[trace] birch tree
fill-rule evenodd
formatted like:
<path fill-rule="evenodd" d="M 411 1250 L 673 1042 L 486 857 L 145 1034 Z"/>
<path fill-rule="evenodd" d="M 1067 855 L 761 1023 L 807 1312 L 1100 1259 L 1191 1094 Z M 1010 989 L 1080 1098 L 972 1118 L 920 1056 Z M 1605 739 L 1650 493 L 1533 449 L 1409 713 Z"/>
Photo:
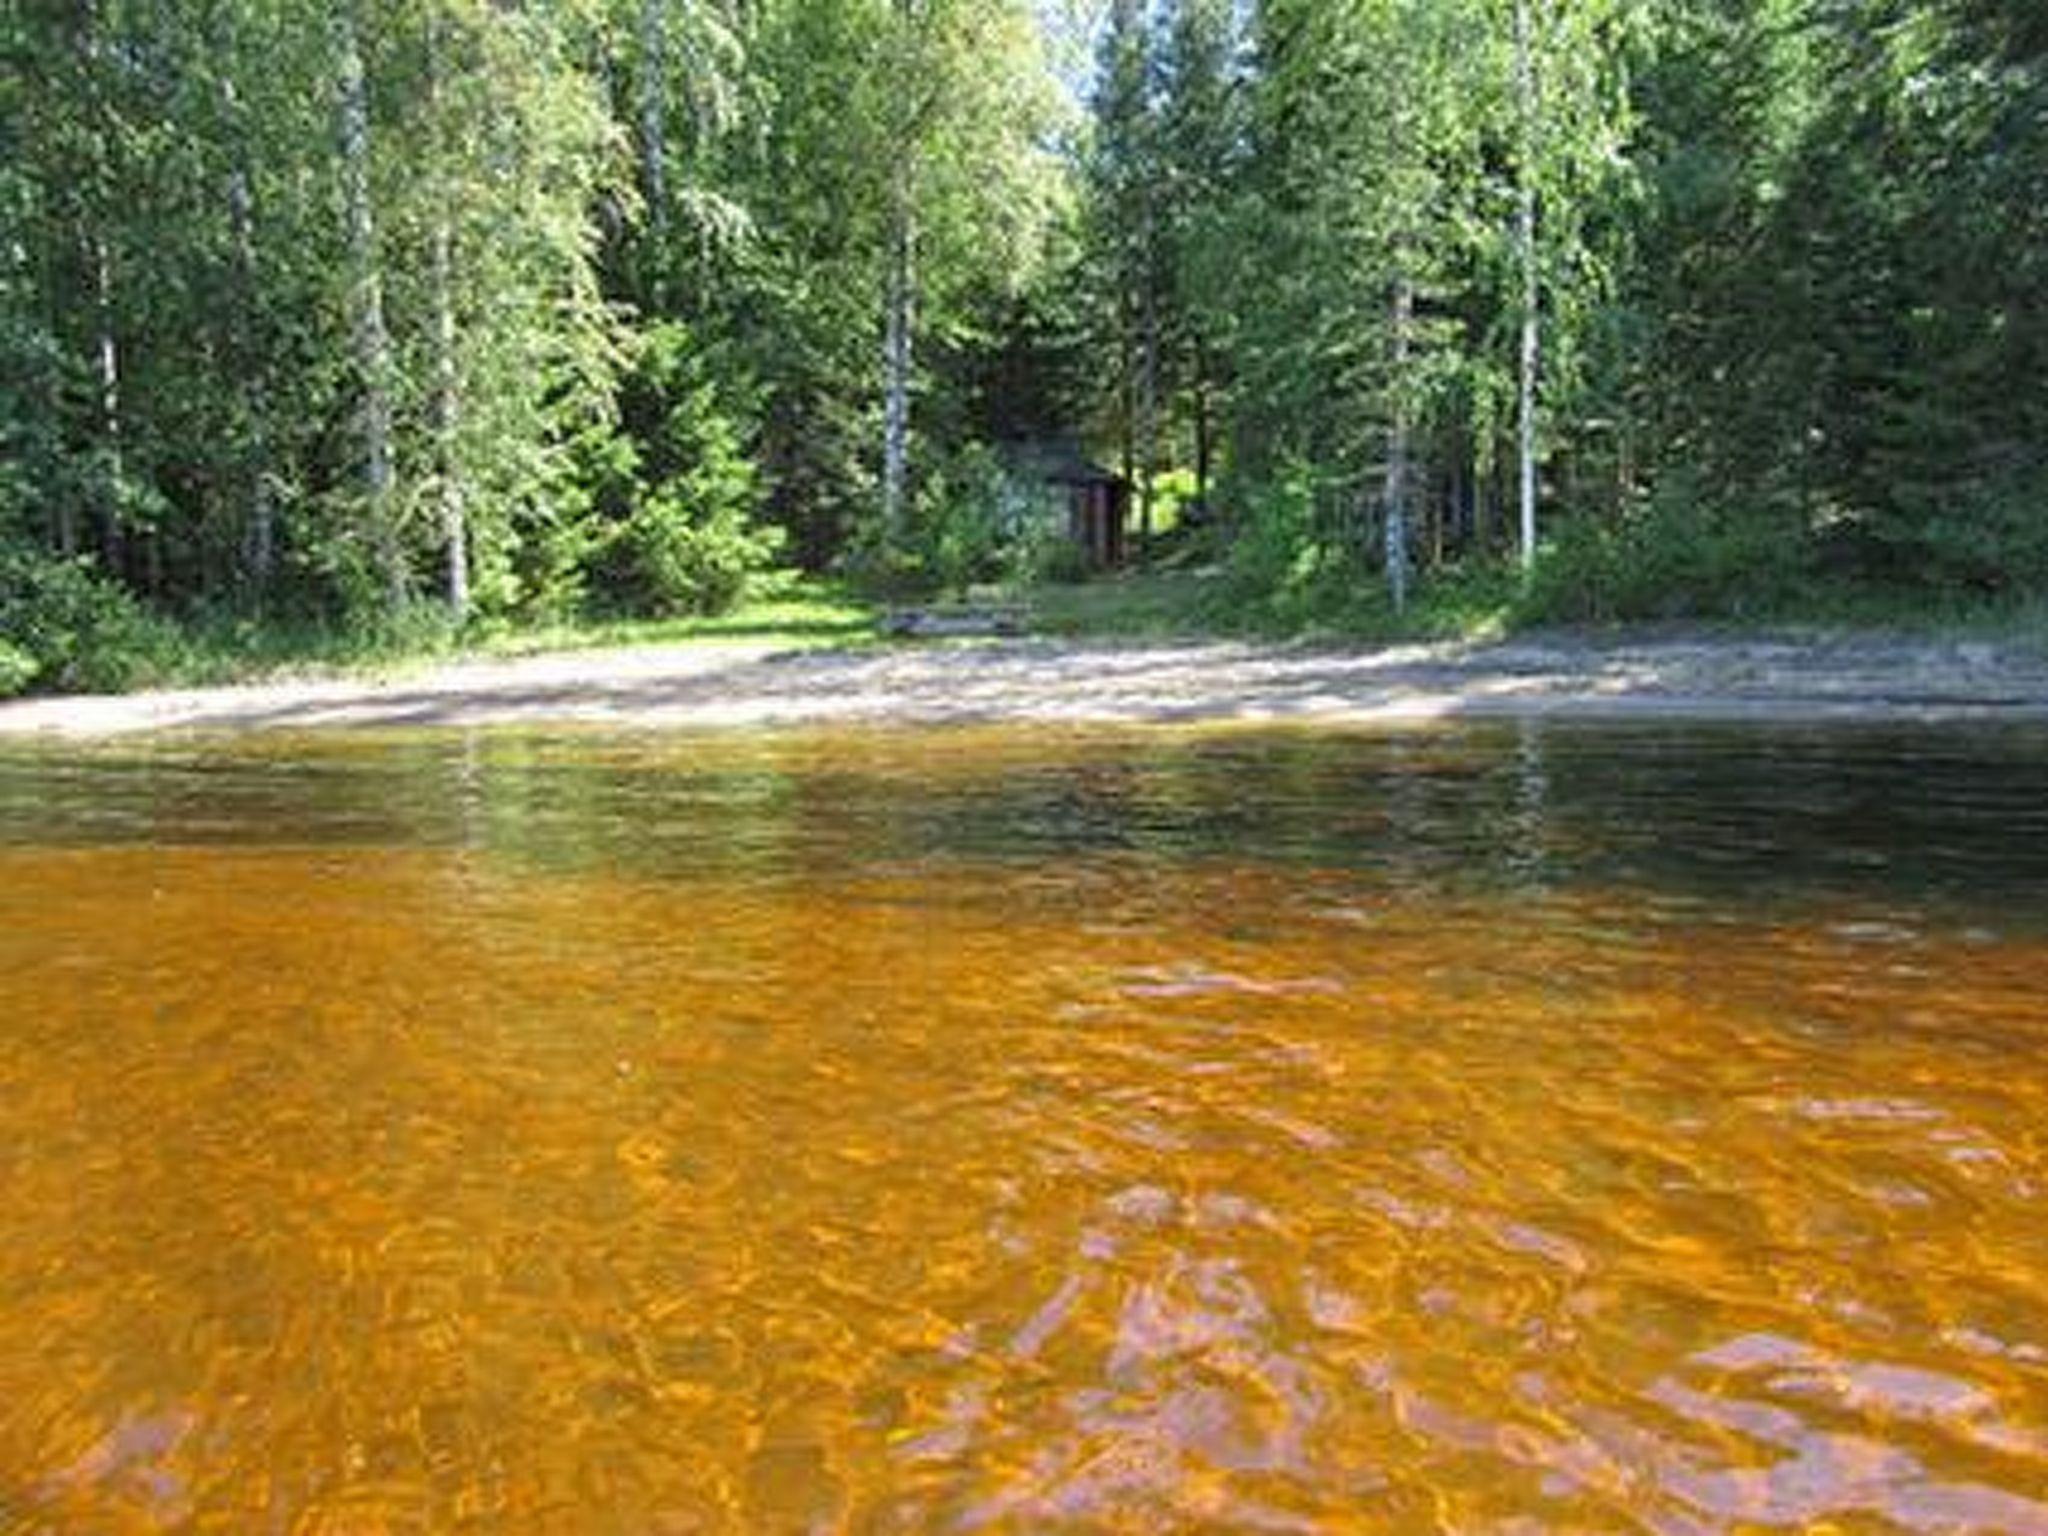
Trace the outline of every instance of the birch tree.
<path fill-rule="evenodd" d="M 1518 496 L 1521 564 L 1525 572 L 1534 568 L 1537 535 L 1536 422 L 1540 339 L 1536 172 L 1537 134 L 1537 95 L 1531 34 L 1531 0 L 1514 0 L 1514 60 L 1517 127 L 1516 246 L 1520 280 L 1520 303 L 1517 390 L 1518 400 Z"/>
<path fill-rule="evenodd" d="M 229 164 L 224 187 L 232 250 L 233 348 L 243 391 L 236 417 L 246 440 L 246 463 L 241 482 L 246 508 L 240 547 L 247 581 L 260 596 L 268 588 L 275 571 L 277 540 L 263 405 L 253 394 L 265 370 L 259 351 L 257 319 L 259 273 L 257 264 L 252 160 L 256 151 L 241 92 L 231 64 L 219 74 L 217 88 L 228 147 Z M 225 60 L 233 62 L 237 51 L 231 10 L 220 43 Z"/>
<path fill-rule="evenodd" d="M 1397 269 L 1394 275 L 1390 318 L 1392 387 L 1389 401 L 1384 492 L 1384 561 L 1390 599 L 1397 614 L 1406 608 L 1409 582 L 1409 415 L 1406 373 L 1410 362 L 1414 299 L 1413 289 L 1405 270 Z"/>
<path fill-rule="evenodd" d="M 452 205 L 455 193 L 448 173 L 453 156 L 445 126 L 443 24 L 437 0 L 430 0 L 426 31 L 426 62 L 429 116 L 438 135 L 435 147 L 441 170 L 430 220 L 430 280 L 434 382 L 431 411 L 435 478 L 443 547 L 445 596 L 448 607 L 458 621 L 468 617 L 470 602 L 468 539 L 462 472 L 457 450 L 457 433 L 461 408 L 455 292 L 455 218 Z"/>
<path fill-rule="evenodd" d="M 896 64 L 892 92 L 905 105 L 890 134 L 892 146 L 888 175 L 883 290 L 883 431 L 881 509 L 884 537 L 893 540 L 902 535 L 909 463 L 910 405 L 914 359 L 918 171 L 923 139 L 939 103 L 939 81 L 920 78 L 925 39 L 919 32 L 921 0 L 892 0 L 894 22 L 889 47 Z"/>
<path fill-rule="evenodd" d="M 373 145 L 368 83 L 361 38 L 362 8 L 360 0 L 345 0 L 334 13 L 340 153 L 348 250 L 351 326 L 360 394 L 360 442 L 367 528 L 390 608 L 402 607 L 407 595 L 408 575 L 397 522 L 393 441 L 394 379 L 391 342 L 384 309 L 384 275 L 378 241 L 371 160 Z"/>
<path fill-rule="evenodd" d="M 882 427 L 880 522 L 885 541 L 902 537 L 911 490 L 918 334 L 973 292 L 1015 290 L 1032 272 L 1055 195 L 1056 170 L 1045 130 L 1052 112 L 1041 34 L 1031 9 L 1019 0 L 891 0 L 880 53 L 868 85 L 885 167 L 879 192 L 884 210 L 880 255 Z"/>

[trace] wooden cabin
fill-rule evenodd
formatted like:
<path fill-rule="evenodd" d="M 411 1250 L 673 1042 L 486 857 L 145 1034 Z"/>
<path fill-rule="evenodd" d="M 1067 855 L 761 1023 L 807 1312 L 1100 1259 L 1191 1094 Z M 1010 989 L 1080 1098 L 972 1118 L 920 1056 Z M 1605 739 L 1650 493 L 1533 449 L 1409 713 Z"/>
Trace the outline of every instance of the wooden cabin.
<path fill-rule="evenodd" d="M 1122 476 L 1083 460 L 1049 473 L 1048 482 L 1066 491 L 1069 535 L 1094 571 L 1121 568 L 1126 558 L 1126 532 L 1130 502 L 1130 486 Z"/>
<path fill-rule="evenodd" d="M 1091 572 L 1120 568 L 1127 558 L 1127 528 L 1132 496 L 1130 481 L 1091 460 L 1083 451 L 1077 433 L 1042 438 L 1011 440 L 997 449 L 1011 495 L 1005 530 L 1015 535 L 1028 523 L 1048 530 L 1061 527 Z"/>

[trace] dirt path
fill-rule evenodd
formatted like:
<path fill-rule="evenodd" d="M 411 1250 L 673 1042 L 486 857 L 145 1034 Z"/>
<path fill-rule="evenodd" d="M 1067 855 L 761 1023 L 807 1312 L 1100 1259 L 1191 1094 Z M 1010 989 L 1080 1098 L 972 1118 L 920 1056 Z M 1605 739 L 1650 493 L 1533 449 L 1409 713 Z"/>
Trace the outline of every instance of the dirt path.
<path fill-rule="evenodd" d="M 691 727 L 811 723 L 930 723 L 1024 721 L 1408 720 L 1458 716 L 1676 717 L 1774 720 L 2000 718 L 2048 721 L 2048 658 L 1994 645 L 1877 640 L 1775 641 L 1689 638 L 1636 640 L 1556 636 L 1485 645 L 1417 645 L 1363 651 L 1234 643 L 1155 644 L 1029 640 L 960 645 L 804 650 L 714 644 L 558 654 L 510 661 L 461 663 L 387 680 L 346 679 L 94 698 L 39 699 L 0 705 L 0 735 L 96 736 L 165 729 L 260 729 L 572 722 Z"/>

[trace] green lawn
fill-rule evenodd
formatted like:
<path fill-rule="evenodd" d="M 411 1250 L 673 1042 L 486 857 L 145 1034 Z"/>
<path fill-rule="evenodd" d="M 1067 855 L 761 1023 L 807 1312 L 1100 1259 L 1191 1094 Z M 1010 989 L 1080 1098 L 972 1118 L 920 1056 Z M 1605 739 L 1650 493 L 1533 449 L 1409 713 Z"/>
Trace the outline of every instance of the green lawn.
<path fill-rule="evenodd" d="M 1515 587 L 1508 581 L 1445 580 L 1420 585 L 1406 614 L 1392 614 L 1377 585 L 1362 585 L 1353 596 L 1321 592 L 1308 601 L 1247 601 L 1218 570 L 1179 569 L 1166 571 L 1122 573 L 1075 584 L 1043 585 L 1021 595 L 1031 603 L 1041 632 L 1060 636 L 1155 638 L 1218 637 L 1376 641 L 1427 638 L 1480 638 L 1504 633 L 1511 621 Z"/>
<path fill-rule="evenodd" d="M 487 655 L 514 656 L 550 651 L 667 644 L 700 641 L 762 641 L 793 646 L 846 644 L 875 638 L 876 607 L 837 586 L 820 581 L 792 581 L 775 592 L 744 602 L 729 614 L 661 619 L 612 619 L 516 630 L 485 637 L 472 649 Z"/>
<path fill-rule="evenodd" d="M 228 616 L 164 630 L 142 664 L 139 681 L 148 686 L 201 686 L 287 677 L 398 673 L 441 662 L 481 658 L 507 658 L 550 652 L 688 643 L 761 642 L 793 648 L 868 642 L 875 637 L 875 608 L 834 584 L 794 576 L 778 579 L 763 592 L 724 615 L 647 619 L 592 619 L 526 627 L 485 626 L 457 629 L 433 608 L 423 608 L 366 632 Z"/>
<path fill-rule="evenodd" d="M 1531 612 L 1519 573 L 1505 563 L 1476 569 L 1438 572 L 1418 579 L 1406 612 L 1395 614 L 1377 580 L 1365 579 L 1349 590 L 1325 586 L 1297 596 L 1246 597 L 1218 573 L 1190 569 L 1110 575 L 1079 583 L 1042 585 L 1011 594 L 1032 606 L 1038 632 L 1059 637 L 1146 638 L 1230 637 L 1318 640 L 1366 645 L 1429 640 L 1493 640 L 1517 633 L 1559 628 L 1621 635 L 1750 638 L 1769 636 L 1817 642 L 1851 638 L 1936 642 L 1977 641 L 2048 656 L 2048 602 L 1930 602 L 1922 595 L 1816 589 L 1795 605 L 1742 618 L 1692 618 L 1565 625 Z"/>
<path fill-rule="evenodd" d="M 1218 579 L 1199 570 L 1149 573 L 1123 573 L 1083 582 L 1040 585 L 1017 594 L 1032 607 L 1037 631 L 1063 637 L 1142 637 L 1165 638 L 1210 635 L 1229 628 L 1219 608 Z"/>

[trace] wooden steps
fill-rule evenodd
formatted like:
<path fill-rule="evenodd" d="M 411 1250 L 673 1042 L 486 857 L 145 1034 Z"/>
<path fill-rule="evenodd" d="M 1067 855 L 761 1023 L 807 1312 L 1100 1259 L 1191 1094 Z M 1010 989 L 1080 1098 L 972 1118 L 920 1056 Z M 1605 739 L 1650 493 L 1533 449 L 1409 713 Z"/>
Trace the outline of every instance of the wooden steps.
<path fill-rule="evenodd" d="M 878 622 L 882 635 L 898 638 L 938 638 L 1013 637 L 1029 633 L 1032 626 L 1032 613 L 1029 604 L 1012 602 L 963 602 L 899 606 L 888 609 Z"/>

